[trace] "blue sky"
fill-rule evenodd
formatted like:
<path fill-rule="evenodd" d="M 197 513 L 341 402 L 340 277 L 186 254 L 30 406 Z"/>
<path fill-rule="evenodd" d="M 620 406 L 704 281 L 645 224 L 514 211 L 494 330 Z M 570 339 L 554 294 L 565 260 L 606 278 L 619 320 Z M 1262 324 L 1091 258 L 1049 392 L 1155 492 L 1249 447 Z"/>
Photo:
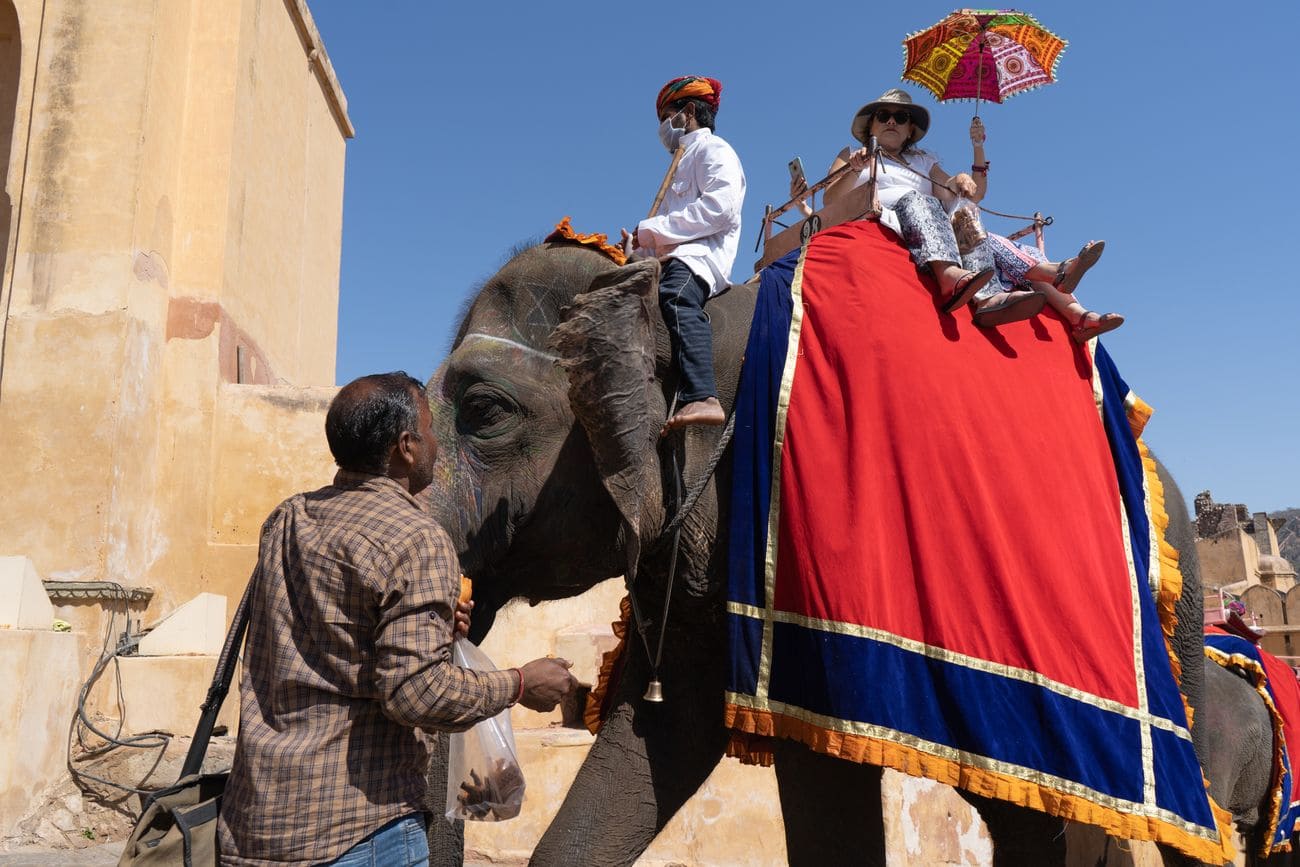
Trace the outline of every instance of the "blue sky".
<path fill-rule="evenodd" d="M 900 82 L 903 38 L 954 9 L 941 3 L 699 3 L 632 8 L 606 4 L 360 2 L 311 0 L 311 8 L 347 96 L 357 136 L 348 147 L 337 373 L 340 384 L 365 373 L 402 368 L 425 379 L 445 354 L 459 309 L 476 284 L 491 274 L 514 244 L 542 236 L 565 214 L 580 231 L 616 231 L 644 214 L 666 168 L 667 155 L 657 140 L 653 98 L 666 79 L 685 73 L 709 75 L 725 83 L 717 130 L 740 153 L 748 178 L 744 239 L 732 277 L 748 278 L 764 204 L 785 200 L 787 160 L 798 154 L 815 180 L 849 139 L 848 126 L 856 108 Z M 1053 0 L 1026 9 L 1068 42 L 1054 85 L 983 108 L 991 164 L 988 206 L 1009 213 L 1051 213 L 1047 250 L 1059 259 L 1092 238 L 1107 239 L 1106 255 L 1080 286 L 1080 298 L 1095 309 L 1121 311 L 1128 323 L 1104 340 L 1133 389 L 1157 409 L 1146 438 L 1177 474 L 1187 498 L 1208 487 L 1218 499 L 1269 511 L 1300 504 L 1299 281 L 1296 258 L 1300 191 L 1292 165 L 1300 137 L 1294 35 L 1300 28 L 1300 5 L 1291 0 L 1233 4 Z M 926 145 L 951 173 L 970 165 L 969 103 L 941 104 L 912 84 L 903 84 L 933 115 Z M 990 217 L 989 229 L 1007 232 L 1016 225 Z M 1062 431 L 1060 459 L 1071 455 L 1068 432 Z"/>

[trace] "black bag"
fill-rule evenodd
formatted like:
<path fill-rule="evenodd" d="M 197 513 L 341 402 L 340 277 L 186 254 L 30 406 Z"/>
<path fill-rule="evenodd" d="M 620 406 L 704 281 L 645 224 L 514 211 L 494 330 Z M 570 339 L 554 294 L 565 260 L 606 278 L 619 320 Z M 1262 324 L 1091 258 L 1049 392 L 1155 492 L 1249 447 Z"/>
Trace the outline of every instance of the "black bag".
<path fill-rule="evenodd" d="M 227 694 L 233 677 L 234 663 L 246 632 L 247 614 L 253 582 L 250 582 L 237 609 L 217 663 L 213 679 L 201 709 L 201 715 L 178 781 L 170 787 L 153 792 L 144 800 L 142 813 L 125 845 L 117 867 L 217 867 L 216 826 L 229 773 L 199 774 L 219 710 Z"/>

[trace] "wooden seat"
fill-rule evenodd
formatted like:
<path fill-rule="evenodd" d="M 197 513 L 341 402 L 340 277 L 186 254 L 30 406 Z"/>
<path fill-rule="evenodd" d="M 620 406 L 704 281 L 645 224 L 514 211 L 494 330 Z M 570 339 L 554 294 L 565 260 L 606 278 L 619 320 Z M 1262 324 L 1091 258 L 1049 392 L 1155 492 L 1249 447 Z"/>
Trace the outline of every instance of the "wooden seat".
<path fill-rule="evenodd" d="M 773 234 L 773 226 L 779 226 L 778 217 L 799 207 L 802 198 L 790 200 L 778 207 L 767 206 L 763 219 L 762 254 L 754 265 L 755 273 L 801 245 L 806 238 L 819 231 L 853 220 L 879 218 L 881 211 L 875 192 L 874 174 L 869 182 L 852 190 L 833 203 L 824 206 L 803 219 Z M 1046 256 L 1043 228 L 1052 224 L 1054 218 L 1035 212 L 1029 225 L 1006 236 L 1009 240 L 1016 241 L 1033 233 L 1039 252 Z M 826 189 L 848 170 L 847 165 L 813 185 L 804 196 L 815 200 L 816 193 Z M 1000 216 L 1016 218 L 1011 215 L 989 212 Z"/>

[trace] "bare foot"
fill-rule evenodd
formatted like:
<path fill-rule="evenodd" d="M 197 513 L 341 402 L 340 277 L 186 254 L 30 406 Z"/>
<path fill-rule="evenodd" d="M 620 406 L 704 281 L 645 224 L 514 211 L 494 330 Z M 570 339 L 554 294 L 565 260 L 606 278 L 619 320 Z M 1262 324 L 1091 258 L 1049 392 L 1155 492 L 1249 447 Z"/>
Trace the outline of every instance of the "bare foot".
<path fill-rule="evenodd" d="M 717 397 L 709 397 L 703 400 L 697 401 L 686 404 L 677 410 L 666 422 L 660 432 L 661 437 L 666 435 L 672 430 L 691 425 L 709 425 L 716 426 L 724 424 L 726 420 L 726 415 Z"/>

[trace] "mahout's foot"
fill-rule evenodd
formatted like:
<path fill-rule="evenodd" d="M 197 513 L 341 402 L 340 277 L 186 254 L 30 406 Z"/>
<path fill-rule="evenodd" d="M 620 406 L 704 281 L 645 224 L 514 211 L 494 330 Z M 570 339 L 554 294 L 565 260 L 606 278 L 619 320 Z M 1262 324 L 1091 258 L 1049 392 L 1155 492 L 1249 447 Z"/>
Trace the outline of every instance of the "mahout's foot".
<path fill-rule="evenodd" d="M 691 425 L 705 425 L 718 426 L 724 424 L 726 420 L 725 411 L 716 397 L 709 397 L 702 400 L 690 402 L 679 408 L 665 423 L 660 433 L 661 437 L 666 435 L 672 430 Z"/>

